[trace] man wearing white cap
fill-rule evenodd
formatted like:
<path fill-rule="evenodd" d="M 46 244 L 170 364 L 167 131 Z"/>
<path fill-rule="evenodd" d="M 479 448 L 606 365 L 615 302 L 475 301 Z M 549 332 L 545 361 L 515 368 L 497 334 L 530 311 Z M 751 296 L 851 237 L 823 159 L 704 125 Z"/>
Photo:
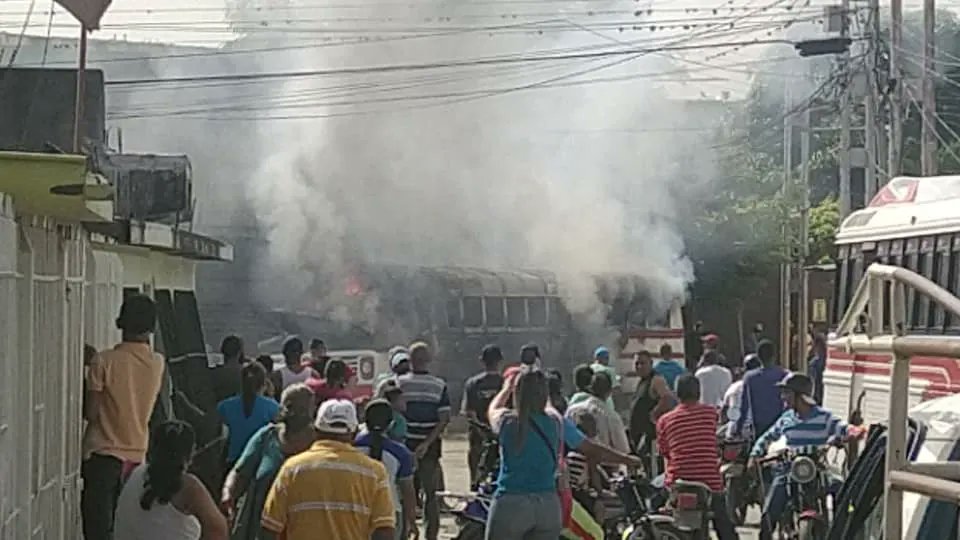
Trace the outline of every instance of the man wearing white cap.
<path fill-rule="evenodd" d="M 355 405 L 348 400 L 332 399 L 321 404 L 316 419 L 317 440 L 309 450 L 287 460 L 281 468 L 265 502 L 262 518 L 262 526 L 268 538 L 283 535 L 286 540 L 310 540 L 322 537 L 341 540 L 393 540 L 396 523 L 389 479 L 383 464 L 368 457 L 352 445 L 359 424 Z"/>

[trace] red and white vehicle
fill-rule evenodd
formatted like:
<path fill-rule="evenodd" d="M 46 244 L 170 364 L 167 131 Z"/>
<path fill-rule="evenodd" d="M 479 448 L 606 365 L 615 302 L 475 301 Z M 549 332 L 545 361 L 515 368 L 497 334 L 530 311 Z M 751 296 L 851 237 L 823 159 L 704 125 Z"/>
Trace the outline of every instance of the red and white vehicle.
<path fill-rule="evenodd" d="M 356 375 L 356 379 L 349 388 L 355 401 L 364 401 L 372 398 L 374 390 L 374 383 L 378 374 L 389 371 L 388 359 L 385 352 L 379 352 L 372 350 L 334 350 L 327 353 L 330 359 L 338 359 L 344 361 L 347 366 Z M 282 354 L 271 354 L 275 371 L 284 365 L 284 360 Z"/>
<path fill-rule="evenodd" d="M 956 295 L 960 294 L 960 175 L 921 178 L 897 177 L 881 190 L 866 208 L 856 211 L 844 220 L 837 235 L 838 254 L 834 294 L 834 321 L 838 320 L 846 310 L 866 267 L 875 262 L 907 268 L 924 276 Z M 884 354 L 848 354 L 840 350 L 830 349 L 824 377 L 825 407 L 840 414 L 854 409 L 861 394 L 865 396 L 862 409 L 867 423 L 885 419 L 889 395 L 891 356 Z M 911 406 L 928 399 L 960 392 L 960 360 L 934 357 L 914 357 L 911 363 L 909 397 Z M 907 293 L 907 333 L 926 335 L 960 334 L 960 322 L 923 296 Z"/>
<path fill-rule="evenodd" d="M 674 359 L 683 363 L 684 357 L 684 328 L 681 304 L 679 300 L 672 303 L 666 315 L 662 320 L 655 322 L 646 322 L 642 325 L 632 325 L 625 335 L 625 340 L 619 355 L 616 367 L 617 373 L 622 376 L 621 391 L 632 395 L 638 382 L 634 369 L 633 355 L 640 351 L 645 350 L 651 353 L 655 361 L 659 359 L 659 351 L 661 346 L 668 344 L 672 347 Z"/>
<path fill-rule="evenodd" d="M 364 401 L 373 398 L 374 384 L 378 374 L 388 372 L 389 368 L 386 352 L 379 352 L 372 350 L 340 350 L 338 351 L 328 351 L 328 357 L 341 360 L 356 374 L 356 379 L 349 387 L 355 401 Z"/>

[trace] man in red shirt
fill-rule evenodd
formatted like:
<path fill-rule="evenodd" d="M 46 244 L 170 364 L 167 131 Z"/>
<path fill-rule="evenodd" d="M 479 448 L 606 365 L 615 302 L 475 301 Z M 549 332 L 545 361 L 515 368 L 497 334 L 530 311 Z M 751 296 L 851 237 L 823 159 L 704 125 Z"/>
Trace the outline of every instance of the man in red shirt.
<path fill-rule="evenodd" d="M 665 483 L 668 487 L 678 480 L 705 483 L 713 492 L 711 503 L 714 528 L 720 540 L 734 539 L 738 537 L 731 520 L 726 511 L 717 442 L 717 411 L 715 407 L 700 403 L 700 383 L 696 377 L 688 374 L 680 377 L 676 384 L 676 394 L 681 403 L 676 408 L 660 417 L 656 425 L 658 447 L 666 463 L 666 476 Z"/>

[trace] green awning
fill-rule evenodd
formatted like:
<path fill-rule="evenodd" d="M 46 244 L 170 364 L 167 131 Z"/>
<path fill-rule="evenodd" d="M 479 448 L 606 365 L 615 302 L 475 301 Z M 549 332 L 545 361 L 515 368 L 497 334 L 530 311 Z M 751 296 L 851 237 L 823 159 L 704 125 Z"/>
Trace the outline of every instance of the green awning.
<path fill-rule="evenodd" d="M 81 155 L 0 151 L 0 192 L 12 196 L 16 213 L 53 217 L 66 221 L 91 222 L 111 221 L 113 217 L 113 188 L 103 176 L 87 172 L 86 157 Z"/>

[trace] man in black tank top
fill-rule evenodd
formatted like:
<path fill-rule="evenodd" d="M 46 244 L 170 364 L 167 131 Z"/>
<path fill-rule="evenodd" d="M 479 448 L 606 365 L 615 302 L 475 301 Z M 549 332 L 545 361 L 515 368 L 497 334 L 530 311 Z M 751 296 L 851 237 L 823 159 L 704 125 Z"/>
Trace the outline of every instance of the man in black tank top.
<path fill-rule="evenodd" d="M 656 434 L 656 420 L 671 408 L 674 400 L 664 378 L 654 372 L 653 367 L 652 355 L 647 351 L 639 351 L 634 357 L 635 371 L 639 379 L 630 413 L 629 428 L 631 442 L 640 456 L 648 465 Z"/>

